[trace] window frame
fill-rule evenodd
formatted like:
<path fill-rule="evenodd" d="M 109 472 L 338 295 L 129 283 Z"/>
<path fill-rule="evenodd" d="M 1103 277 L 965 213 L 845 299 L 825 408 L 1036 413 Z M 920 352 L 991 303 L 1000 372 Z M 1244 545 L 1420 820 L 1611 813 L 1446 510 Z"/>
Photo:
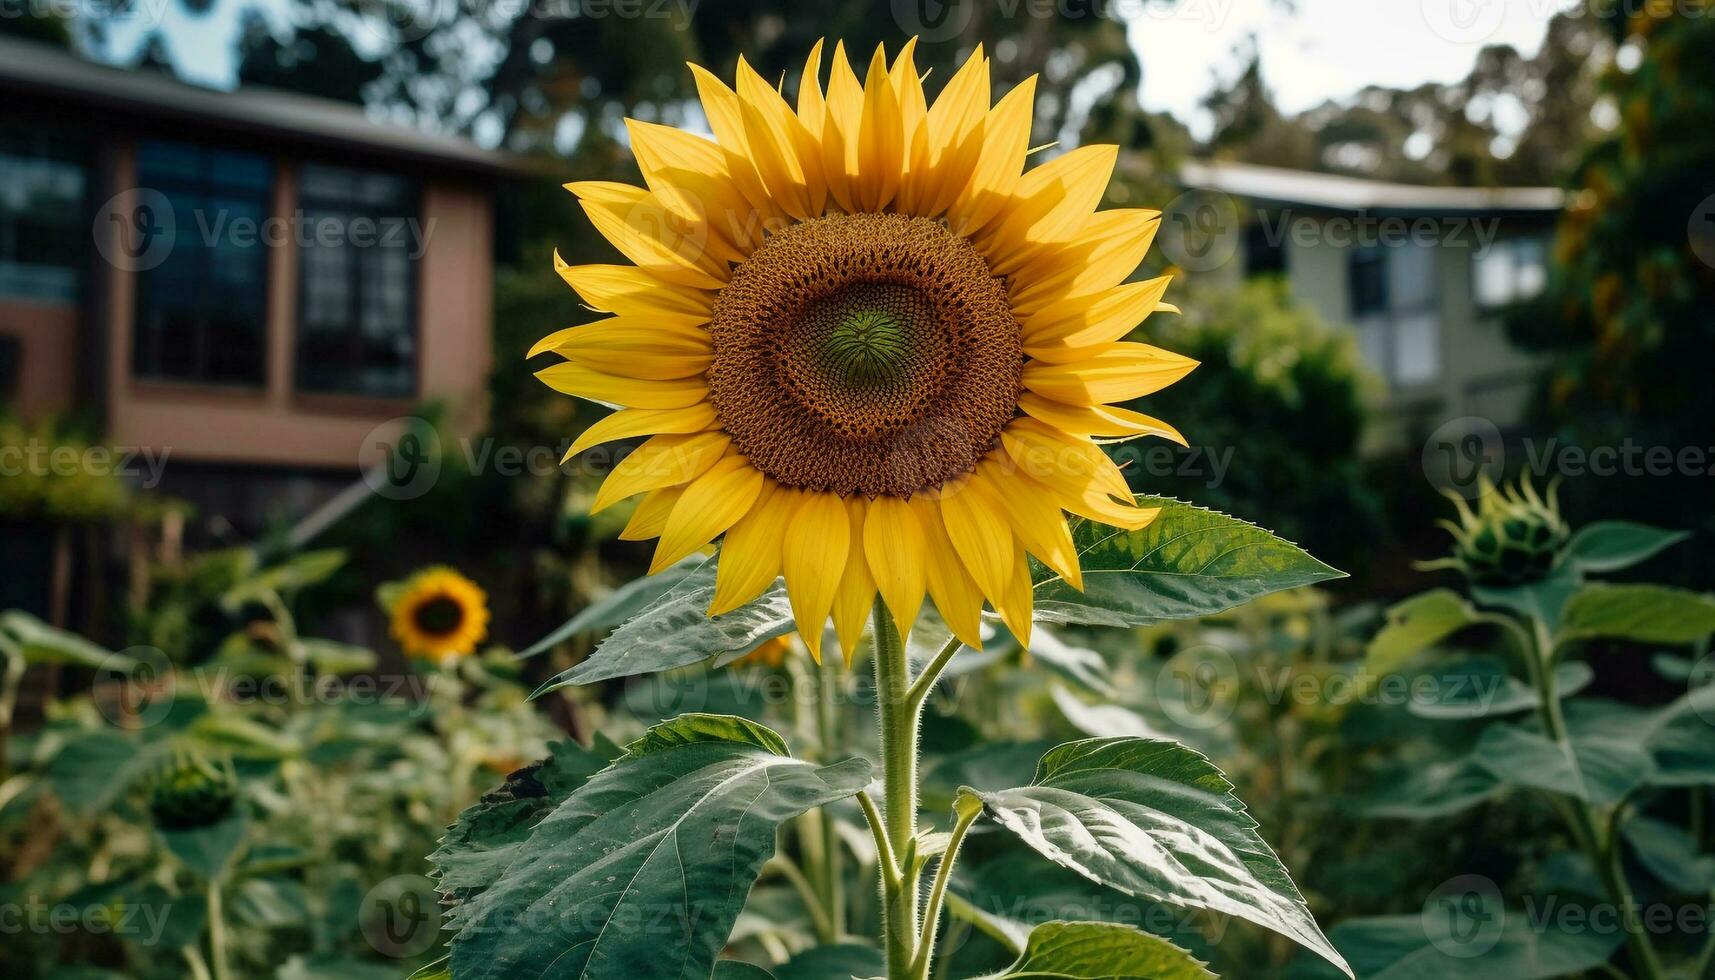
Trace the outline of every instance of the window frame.
<path fill-rule="evenodd" d="M 304 232 L 294 245 L 296 285 L 292 345 L 292 392 L 295 397 L 316 400 L 354 399 L 364 402 L 409 401 L 421 396 L 423 376 L 422 277 L 422 255 L 405 254 L 407 275 L 403 316 L 411 345 L 409 379 L 405 390 L 378 392 L 357 390 L 349 386 L 326 387 L 306 386 L 304 342 L 309 333 L 305 328 L 309 283 L 306 256 L 315 245 L 316 230 L 309 215 L 312 210 L 343 211 L 348 233 L 353 219 L 368 218 L 380 226 L 382 219 L 415 220 L 420 230 L 426 194 L 423 180 L 397 171 L 317 161 L 300 162 L 296 169 L 295 212 L 304 222 Z M 402 182 L 406 191 L 400 205 L 362 202 L 354 197 L 325 197 L 306 194 L 305 172 L 318 167 L 362 177 L 382 177 Z M 354 357 L 348 368 L 361 369 L 361 315 L 364 297 L 378 286 L 364 275 L 365 265 L 361 261 L 350 264 L 347 341 Z"/>
<path fill-rule="evenodd" d="M 266 222 L 276 217 L 281 169 L 278 160 L 257 149 L 174 137 L 139 139 L 133 146 L 132 183 L 135 188 L 197 195 L 206 204 L 245 194 L 259 194 L 259 222 Z M 270 320 L 276 288 L 272 248 L 264 240 L 259 223 L 257 237 L 249 247 L 255 251 L 260 268 L 258 296 L 255 307 L 257 330 L 257 364 L 254 378 L 208 378 L 205 364 L 199 364 L 195 376 L 167 373 L 158 367 L 143 369 L 144 310 L 149 279 L 159 266 L 131 272 L 129 378 L 135 383 L 150 386 L 253 393 L 265 392 L 270 386 L 271 359 Z M 159 175 L 146 181 L 143 167 L 145 148 L 152 144 L 196 150 L 205 169 L 192 181 L 180 175 Z M 251 158 L 265 168 L 262 188 L 217 180 L 220 167 L 212 165 L 214 156 Z M 210 261 L 219 245 L 197 242 L 195 247 L 203 258 L 198 270 L 199 302 L 212 276 Z M 180 237 L 198 225 L 194 214 L 174 215 Z M 206 321 L 199 324 L 199 336 L 208 341 Z M 198 346 L 213 348 L 218 337 Z"/>
<path fill-rule="evenodd" d="M 1480 315 L 1490 315 L 1514 305 L 1530 301 L 1542 295 L 1547 285 L 1551 242 L 1548 233 L 1536 231 L 1527 231 L 1495 238 L 1485 249 L 1471 249 L 1470 279 L 1472 304 Z M 1506 256 L 1508 277 L 1506 297 L 1496 300 L 1487 299 L 1481 293 L 1481 271 L 1485 262 L 1499 256 Z M 1537 288 L 1527 294 L 1520 289 L 1521 254 L 1526 245 L 1534 251 L 1538 260 L 1535 266 L 1541 277 Z"/>

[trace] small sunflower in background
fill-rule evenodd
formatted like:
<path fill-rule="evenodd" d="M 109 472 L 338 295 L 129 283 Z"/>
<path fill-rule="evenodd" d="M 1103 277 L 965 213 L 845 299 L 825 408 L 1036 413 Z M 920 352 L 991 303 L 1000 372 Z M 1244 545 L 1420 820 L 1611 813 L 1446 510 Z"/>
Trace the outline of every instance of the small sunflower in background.
<path fill-rule="evenodd" d="M 486 636 L 490 616 L 484 590 L 474 582 L 451 568 L 437 566 L 420 571 L 394 590 L 389 599 L 392 635 L 409 656 L 437 659 L 470 655 Z"/>
<path fill-rule="evenodd" d="M 764 641 L 744 656 L 730 662 L 729 667 L 753 666 L 777 668 L 782 666 L 791 648 L 791 633 Z"/>

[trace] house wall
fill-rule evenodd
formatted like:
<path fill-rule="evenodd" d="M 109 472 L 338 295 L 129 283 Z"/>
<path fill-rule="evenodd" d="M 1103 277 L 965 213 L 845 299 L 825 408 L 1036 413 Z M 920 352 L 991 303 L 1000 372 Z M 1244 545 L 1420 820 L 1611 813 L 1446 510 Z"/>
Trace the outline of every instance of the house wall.
<path fill-rule="evenodd" d="M 481 189 L 430 180 L 425 184 L 420 215 L 427 239 L 417 278 L 419 329 L 419 394 L 414 400 L 298 393 L 293 384 L 298 293 L 297 250 L 290 246 L 273 248 L 269 260 L 266 385 L 260 390 L 133 379 L 134 274 L 117 268 L 106 268 L 108 297 L 106 394 L 111 442 L 168 452 L 170 461 L 353 471 L 376 462 L 379 442 L 368 438 L 378 425 L 410 414 L 422 403 L 443 403 L 457 432 L 472 432 L 484 423 L 486 381 L 491 359 L 491 203 Z M 278 160 L 273 215 L 286 221 L 297 206 L 296 162 Z M 134 187 L 135 157 L 130 145 L 116 153 L 115 187 Z"/>
<path fill-rule="evenodd" d="M 38 302 L 0 297 L 0 336 L 11 338 L 18 344 L 18 361 L 15 393 L 9 405 L 26 419 L 31 420 L 58 413 L 70 407 L 76 393 L 77 367 L 76 353 L 79 325 L 79 308 L 73 303 Z"/>

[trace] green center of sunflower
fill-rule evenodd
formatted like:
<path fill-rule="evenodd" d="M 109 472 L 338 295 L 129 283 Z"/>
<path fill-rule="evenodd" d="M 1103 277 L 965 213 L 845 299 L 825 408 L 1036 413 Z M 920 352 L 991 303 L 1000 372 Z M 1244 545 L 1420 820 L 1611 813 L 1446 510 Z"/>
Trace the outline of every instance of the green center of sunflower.
<path fill-rule="evenodd" d="M 966 475 L 996 446 L 1001 429 L 1016 414 L 1023 362 L 1018 330 L 1004 286 L 973 246 L 935 220 L 890 214 L 831 215 L 793 225 L 771 236 L 739 267 L 717 297 L 711 315 L 710 399 L 733 446 L 757 468 L 783 485 L 839 494 L 908 496 Z"/>
<path fill-rule="evenodd" d="M 898 380 L 908 366 L 909 352 L 906 332 L 897 315 L 885 309 L 859 308 L 846 313 L 829 334 L 824 349 L 828 370 L 854 388 L 884 385 Z"/>
<path fill-rule="evenodd" d="M 445 636 L 457 630 L 462 623 L 464 615 L 463 605 L 447 595 L 440 595 L 423 602 L 414 610 L 413 617 L 416 626 L 426 634 L 437 636 Z"/>

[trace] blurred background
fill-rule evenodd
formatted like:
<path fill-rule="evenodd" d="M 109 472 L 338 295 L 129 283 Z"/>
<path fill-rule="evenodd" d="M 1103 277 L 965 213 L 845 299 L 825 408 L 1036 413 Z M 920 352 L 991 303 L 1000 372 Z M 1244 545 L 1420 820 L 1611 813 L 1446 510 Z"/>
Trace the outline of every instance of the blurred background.
<path fill-rule="evenodd" d="M 856 53 L 916 36 L 930 92 L 980 43 L 993 59 L 998 91 L 1040 72 L 1032 145 L 1119 144 L 1120 166 L 1105 203 L 1164 210 L 1148 276 L 1171 270 L 1180 317 L 1153 316 L 1144 339 L 1202 360 L 1200 371 L 1140 407 L 1182 428 L 1191 443 L 1112 446 L 1136 489 L 1223 509 L 1281 533 L 1352 576 L 1238 630 L 1259 650 L 1306 643 L 1319 664 L 1377 621 L 1380 607 L 1438 581 L 1411 566 L 1446 552 L 1447 494 L 1472 499 L 1486 477 L 1555 482 L 1568 520 L 1626 519 L 1695 533 L 1647 566 L 1652 579 L 1709 590 L 1715 436 L 1715 11 L 1702 1 L 1589 3 L 1517 0 L 1149 0 L 794 2 L 731 0 L 0 0 L 0 606 L 108 652 L 146 650 L 179 667 L 269 647 L 282 623 L 256 597 L 288 597 L 294 625 L 358 659 L 347 673 L 402 671 L 375 588 L 433 562 L 456 566 L 486 589 L 496 648 L 522 649 L 647 566 L 647 548 L 615 539 L 627 515 L 586 513 L 612 451 L 560 459 L 593 410 L 537 384 L 523 355 L 547 331 L 591 319 L 553 267 L 613 257 L 559 184 L 572 179 L 636 179 L 622 120 L 628 116 L 706 132 L 686 60 L 729 77 L 739 55 L 790 88 L 817 38 L 841 39 Z M 336 922 L 389 874 L 415 875 L 440 826 L 501 774 L 565 733 L 586 740 L 626 693 L 603 690 L 526 706 L 522 694 L 588 648 L 581 640 L 521 664 L 501 655 L 436 721 L 436 753 L 411 760 L 322 749 L 367 777 L 398 776 L 398 785 L 314 784 L 324 806 L 407 814 L 413 830 L 323 829 L 347 851 L 276 855 L 292 874 L 256 873 L 242 901 L 250 963 L 279 965 L 281 946 L 398 965 Z M 1268 735 L 1212 745 L 1285 853 L 1323 857 L 1305 885 L 1323 922 L 1408 910 L 1449 871 L 1378 845 L 1367 850 L 1298 811 L 1285 770 L 1261 761 L 1295 744 L 1268 720 Z M 63 816 L 45 789 L 16 786 L 4 796 L 7 895 L 71 894 L 113 882 L 135 842 Z M 46 763 L 100 704 L 72 707 L 104 660 L 87 650 L 11 681 L 9 773 Z M 71 965 L 173 976 L 188 963 L 52 933 L 0 956 L 9 976 L 70 976 Z M 1686 675 L 1650 670 L 1642 656 L 1598 677 L 1592 695 L 1658 705 L 1684 690 Z M 1536 834 L 1490 814 L 1439 838 L 1477 866 L 1527 861 L 1529 849 L 1489 855 L 1493 834 Z M 1383 736 L 1319 715 L 1287 726 L 1330 725 L 1359 752 Z M 456 762 L 457 783 L 426 797 L 411 786 Z M 1274 976 L 1289 954 L 1271 947 L 1248 974 Z M 1167 657 L 1151 638 L 1124 656 Z M 282 567 L 265 590 L 233 590 Z M 307 570 L 305 554 L 345 556 Z"/>

